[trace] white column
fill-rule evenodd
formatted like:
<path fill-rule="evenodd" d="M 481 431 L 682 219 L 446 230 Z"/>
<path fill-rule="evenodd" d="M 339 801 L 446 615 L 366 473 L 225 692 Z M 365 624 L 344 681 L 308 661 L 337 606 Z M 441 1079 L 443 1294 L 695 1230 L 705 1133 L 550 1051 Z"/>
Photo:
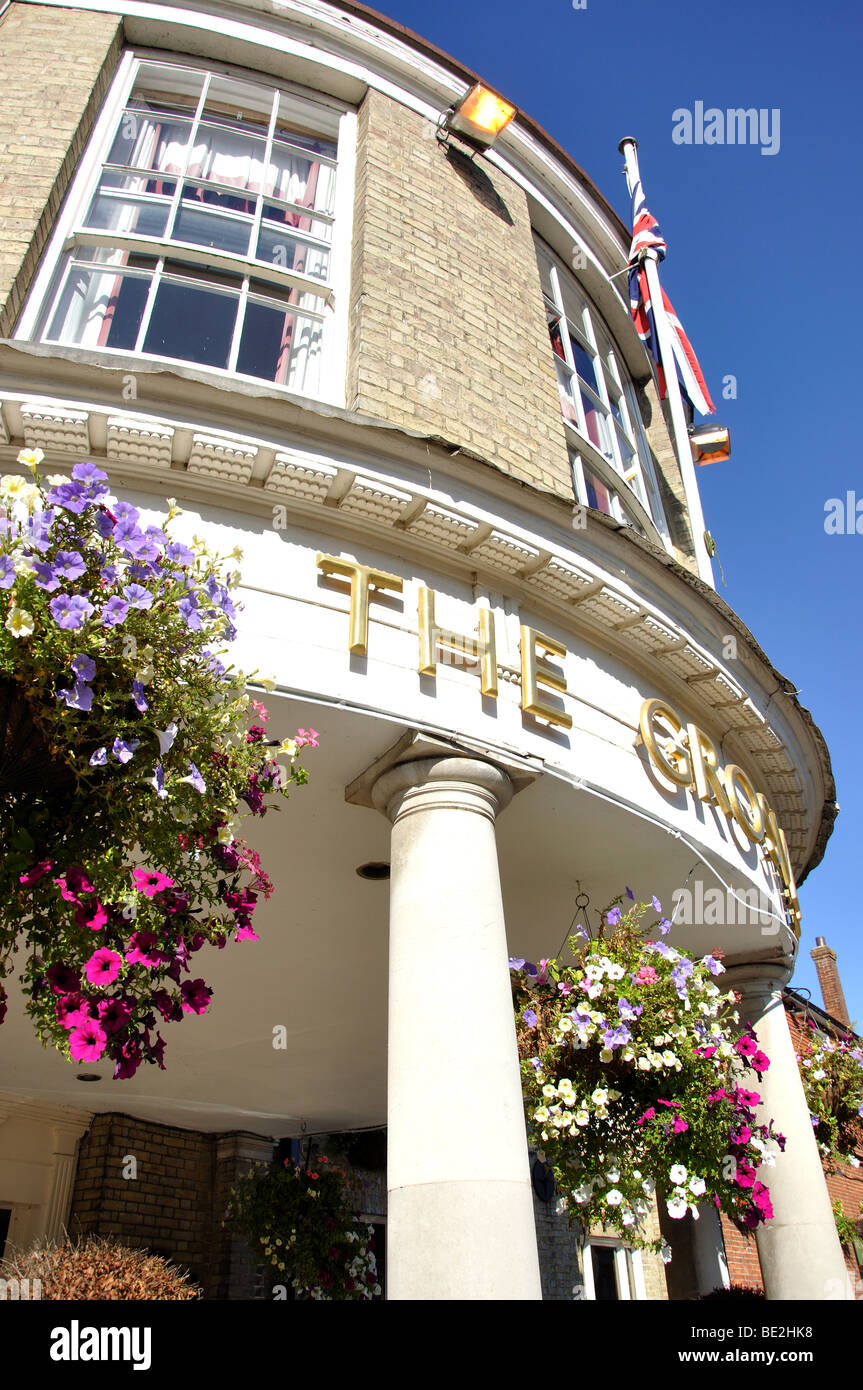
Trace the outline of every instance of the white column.
<path fill-rule="evenodd" d="M 53 1126 L 53 1158 L 50 1193 L 44 1219 L 43 1236 L 48 1240 L 62 1242 L 67 1233 L 69 1215 L 77 1166 L 78 1142 L 87 1127 L 87 1123 L 59 1122 Z"/>
<path fill-rule="evenodd" d="M 757 1228 L 756 1237 L 766 1295 L 769 1300 L 829 1300 L 853 1298 L 827 1190 L 821 1160 L 813 1130 L 781 996 L 789 971 L 780 967 L 756 963 L 732 967 L 725 976 L 729 985 L 741 994 L 741 1013 L 754 1027 L 759 1044 L 771 1062 L 768 1071 L 752 1086 L 762 1097 L 758 1116 L 765 1124 L 771 1117 L 787 1141 L 786 1151 L 776 1155 L 776 1167 L 762 1167 L 758 1176 L 769 1188 L 774 1217 Z"/>
<path fill-rule="evenodd" d="M 513 796 L 513 783 L 496 765 L 471 758 L 444 756 L 398 764 L 377 778 L 372 801 L 392 822 L 391 860 L 388 1073 L 388 1196 L 387 1271 L 388 1297 L 397 1300 L 517 1300 L 542 1299 L 495 833 L 495 818 Z"/>
<path fill-rule="evenodd" d="M 697 1292 L 707 1294 L 718 1288 L 729 1288 L 730 1280 L 720 1217 L 712 1202 L 699 1203 L 699 1219 L 691 1223 L 693 1260 Z"/>

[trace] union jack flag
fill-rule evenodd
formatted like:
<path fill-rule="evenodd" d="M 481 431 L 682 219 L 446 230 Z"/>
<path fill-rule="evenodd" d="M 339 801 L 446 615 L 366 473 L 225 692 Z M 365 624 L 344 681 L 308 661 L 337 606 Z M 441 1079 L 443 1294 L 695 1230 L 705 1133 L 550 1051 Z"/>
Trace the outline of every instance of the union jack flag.
<path fill-rule="evenodd" d="M 632 208 L 633 236 L 630 250 L 628 279 L 631 312 L 636 331 L 656 363 L 660 395 L 663 400 L 667 393 L 665 373 L 661 359 L 654 311 L 644 264 L 644 253 L 653 248 L 659 260 L 665 259 L 667 244 L 661 234 L 658 224 L 648 209 L 640 179 L 632 189 Z M 682 391 L 692 407 L 704 415 L 713 413 L 715 408 L 696 356 L 682 325 L 665 292 L 661 289 L 662 305 L 659 311 L 664 313 L 669 326 L 677 374 Z"/>

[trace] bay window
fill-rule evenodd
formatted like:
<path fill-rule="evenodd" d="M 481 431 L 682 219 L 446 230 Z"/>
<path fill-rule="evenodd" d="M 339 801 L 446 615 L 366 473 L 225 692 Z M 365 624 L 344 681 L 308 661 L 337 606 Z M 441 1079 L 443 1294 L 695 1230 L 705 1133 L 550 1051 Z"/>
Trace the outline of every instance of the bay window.
<path fill-rule="evenodd" d="M 344 233 L 346 198 L 340 206 L 337 173 L 349 143 L 344 108 L 328 100 L 225 72 L 128 55 L 78 176 L 51 263 L 41 272 L 18 333 L 63 346 L 134 353 L 185 362 L 273 382 L 307 395 L 326 394 L 326 368 L 340 355 L 333 343 L 337 289 L 346 300 Z"/>
<path fill-rule="evenodd" d="M 545 243 L 536 238 L 536 248 L 563 419 L 570 440 L 575 489 L 579 501 L 644 530 L 636 518 L 642 514 L 664 537 L 667 531 L 650 453 L 632 383 L 595 309 L 588 301 L 571 271 L 567 270 Z M 633 497 L 639 506 L 633 509 Z"/>

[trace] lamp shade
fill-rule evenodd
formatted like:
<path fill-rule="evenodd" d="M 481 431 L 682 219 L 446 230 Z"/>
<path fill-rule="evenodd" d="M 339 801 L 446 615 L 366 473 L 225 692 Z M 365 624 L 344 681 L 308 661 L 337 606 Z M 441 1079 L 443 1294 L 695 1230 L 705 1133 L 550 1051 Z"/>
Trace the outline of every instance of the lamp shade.
<path fill-rule="evenodd" d="M 516 108 L 481 83 L 476 83 L 466 94 L 448 116 L 445 124 L 448 130 L 482 149 L 488 148 L 512 120 L 516 113 Z"/>

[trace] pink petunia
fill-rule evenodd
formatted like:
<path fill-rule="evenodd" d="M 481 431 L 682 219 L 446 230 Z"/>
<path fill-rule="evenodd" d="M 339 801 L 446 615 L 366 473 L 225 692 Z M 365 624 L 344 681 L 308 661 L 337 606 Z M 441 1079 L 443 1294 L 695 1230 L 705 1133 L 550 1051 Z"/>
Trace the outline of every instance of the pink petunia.
<path fill-rule="evenodd" d="M 117 952 L 105 947 L 96 951 L 86 963 L 84 972 L 89 982 L 96 986 L 104 986 L 112 984 L 118 976 L 123 964 L 122 958 Z"/>
<path fill-rule="evenodd" d="M 146 931 L 140 931 L 133 934 L 130 939 L 130 945 L 131 949 L 126 952 L 125 959 L 128 964 L 143 964 L 152 968 L 158 966 L 161 962 L 161 954 L 156 948 L 158 944 L 158 939 L 154 932 Z"/>
<path fill-rule="evenodd" d="M 235 937 L 235 941 L 241 941 L 246 939 L 256 941 L 259 939 L 250 923 L 244 923 L 238 927 Z"/>
<path fill-rule="evenodd" d="M 103 1054 L 107 1041 L 106 1033 L 95 1020 L 87 1020 L 72 1031 L 69 1039 L 71 1056 L 75 1061 L 96 1062 Z"/>
<path fill-rule="evenodd" d="M 149 870 L 134 869 L 133 874 L 133 883 L 135 890 L 150 898 L 165 889 L 173 886 L 174 881 L 168 877 L 154 870 Z"/>

